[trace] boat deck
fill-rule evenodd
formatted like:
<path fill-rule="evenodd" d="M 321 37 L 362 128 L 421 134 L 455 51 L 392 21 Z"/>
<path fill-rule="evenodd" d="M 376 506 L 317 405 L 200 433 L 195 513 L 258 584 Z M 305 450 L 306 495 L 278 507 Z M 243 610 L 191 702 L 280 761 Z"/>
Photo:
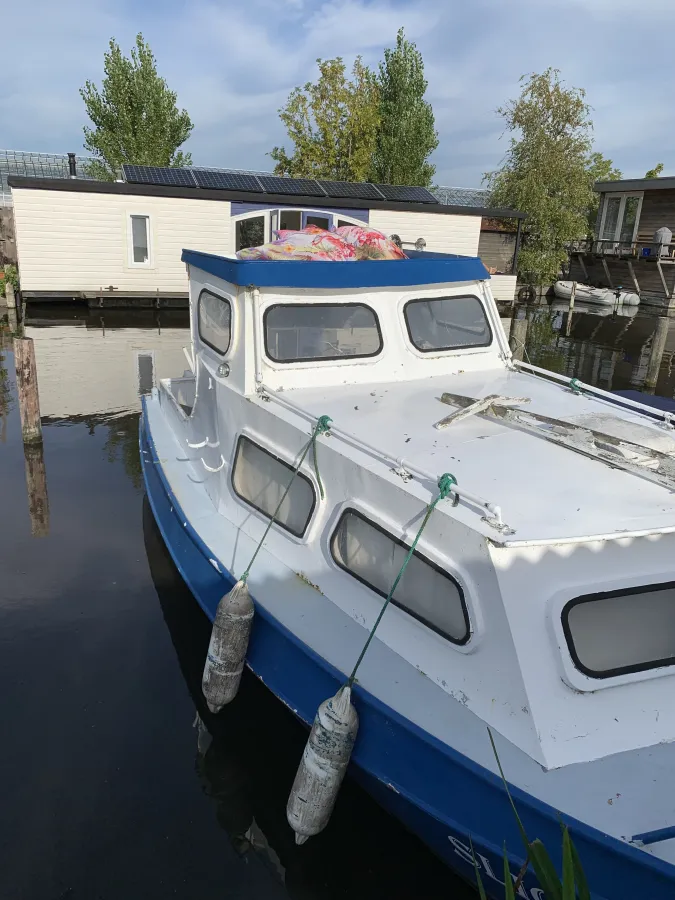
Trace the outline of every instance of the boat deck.
<path fill-rule="evenodd" d="M 459 485 L 501 507 L 505 522 L 516 532 L 505 543 L 586 540 L 594 536 L 617 536 L 675 530 L 675 496 L 668 488 L 546 440 L 518 427 L 478 414 L 438 431 L 434 425 L 457 408 L 439 401 L 445 391 L 477 398 L 493 394 L 511 397 L 529 397 L 532 402 L 522 405 L 522 409 L 567 421 L 595 416 L 602 417 L 597 428 L 606 428 L 607 415 L 617 418 L 636 444 L 651 436 L 650 445 L 675 452 L 675 434 L 637 413 L 603 400 L 574 394 L 569 389 L 525 373 L 491 370 L 411 381 L 364 385 L 295 389 L 283 395 L 313 415 L 329 414 L 338 428 L 426 472 L 454 474 Z M 496 533 L 487 526 L 485 534 L 495 539 Z"/>

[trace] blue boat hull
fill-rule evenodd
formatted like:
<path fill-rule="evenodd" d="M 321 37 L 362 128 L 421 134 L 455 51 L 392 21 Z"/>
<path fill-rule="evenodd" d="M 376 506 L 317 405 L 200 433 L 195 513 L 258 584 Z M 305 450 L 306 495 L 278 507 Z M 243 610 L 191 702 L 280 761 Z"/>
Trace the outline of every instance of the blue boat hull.
<path fill-rule="evenodd" d="M 469 843 L 473 844 L 484 885 L 492 900 L 503 899 L 503 847 L 506 843 L 511 870 L 515 877 L 523 862 L 522 843 L 503 785 L 497 776 L 441 743 L 358 686 L 354 693 L 360 724 L 350 772 L 382 806 L 419 837 L 454 870 L 472 882 L 476 880 Z M 248 666 L 307 726 L 312 722 L 318 705 L 341 686 L 345 677 L 294 635 L 258 604 L 247 657 Z M 184 516 L 161 468 L 144 415 L 141 420 L 140 447 L 147 495 L 162 536 L 181 575 L 206 614 L 212 621 L 220 598 L 230 589 L 235 579 L 217 571 L 209 561 L 209 551 Z M 675 896 L 675 868 L 580 822 L 566 818 L 584 866 L 594 900 L 663 900 Z M 512 791 L 529 837 L 542 839 L 559 869 L 561 840 L 560 815 L 552 808 L 514 787 Z M 532 872 L 528 871 L 517 896 L 539 900 L 545 897 Z"/>

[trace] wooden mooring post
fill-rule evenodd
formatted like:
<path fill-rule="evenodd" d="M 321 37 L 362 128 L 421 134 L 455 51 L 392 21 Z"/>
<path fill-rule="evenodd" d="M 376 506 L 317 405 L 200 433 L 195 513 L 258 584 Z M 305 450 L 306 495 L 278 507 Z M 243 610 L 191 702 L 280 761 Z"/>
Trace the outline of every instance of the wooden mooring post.
<path fill-rule="evenodd" d="M 5 287 L 5 296 L 6 304 L 9 309 L 16 309 L 16 298 L 13 284 L 6 280 Z"/>
<path fill-rule="evenodd" d="M 653 394 L 657 385 L 661 364 L 665 350 L 668 333 L 671 320 L 666 316 L 658 318 L 654 335 L 652 341 L 644 387 L 645 392 Z"/>
<path fill-rule="evenodd" d="M 43 443 L 41 442 L 24 443 L 25 473 L 27 489 L 29 513 L 31 522 L 31 532 L 33 537 L 43 537 L 49 535 L 49 505 Z"/>
<path fill-rule="evenodd" d="M 566 327 L 565 336 L 569 337 L 570 335 L 573 315 L 577 285 L 576 280 L 572 284 Z"/>
<path fill-rule="evenodd" d="M 42 441 L 37 374 L 33 338 L 14 338 L 14 350 L 17 384 L 17 391 L 19 403 L 23 439 L 24 443 L 34 443 Z"/>
<path fill-rule="evenodd" d="M 32 535 L 36 537 L 46 536 L 49 532 L 49 506 L 40 414 L 37 373 L 33 340 L 29 338 L 14 338 L 14 351 L 17 382 L 17 389 L 24 447 L 25 469 L 29 511 Z"/>

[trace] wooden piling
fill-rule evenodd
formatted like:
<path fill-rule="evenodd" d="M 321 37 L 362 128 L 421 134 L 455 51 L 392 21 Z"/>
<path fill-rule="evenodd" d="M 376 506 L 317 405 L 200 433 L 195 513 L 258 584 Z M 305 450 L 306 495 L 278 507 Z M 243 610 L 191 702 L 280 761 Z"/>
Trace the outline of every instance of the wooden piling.
<path fill-rule="evenodd" d="M 42 441 L 37 374 L 33 338 L 14 338 L 14 351 L 17 382 L 17 388 L 22 428 L 23 443 L 34 443 Z"/>
<path fill-rule="evenodd" d="M 16 298 L 13 284 L 6 279 L 5 286 L 5 298 L 7 307 L 12 309 L 16 309 Z"/>
<path fill-rule="evenodd" d="M 39 442 L 24 442 L 25 471 L 28 499 L 29 512 L 31 523 L 31 532 L 34 537 L 41 537 L 49 535 L 49 505 L 43 443 Z"/>
<path fill-rule="evenodd" d="M 509 338 L 509 343 L 512 353 L 513 359 L 522 361 L 524 357 L 527 334 L 529 322 L 526 314 L 520 318 L 514 317 L 511 324 L 511 328 Z"/>
<path fill-rule="evenodd" d="M 570 335 L 573 315 L 577 285 L 577 281 L 573 281 L 571 291 L 566 327 L 565 336 L 569 337 Z"/>
<path fill-rule="evenodd" d="M 666 316 L 658 318 L 656 327 L 651 346 L 646 378 L 645 379 L 644 388 L 646 392 L 654 393 L 658 380 L 661 363 L 665 349 L 668 332 L 671 319 Z"/>

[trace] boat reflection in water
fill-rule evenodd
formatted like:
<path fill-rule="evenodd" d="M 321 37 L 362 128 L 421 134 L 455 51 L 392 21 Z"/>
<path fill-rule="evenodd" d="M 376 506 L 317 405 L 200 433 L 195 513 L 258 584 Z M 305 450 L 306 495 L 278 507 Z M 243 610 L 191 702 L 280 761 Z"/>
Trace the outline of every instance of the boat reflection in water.
<path fill-rule="evenodd" d="M 195 705 L 195 770 L 205 793 L 214 800 L 216 820 L 241 858 L 256 861 L 275 873 L 291 898 L 367 897 L 371 900 L 404 897 L 468 900 L 476 894 L 436 859 L 415 837 L 409 834 L 352 781 L 345 782 L 329 827 L 311 842 L 299 848 L 286 819 L 286 802 L 308 732 L 262 683 L 246 669 L 237 698 L 216 715 L 210 713 L 201 692 L 201 679 L 212 624 L 199 608 L 174 565 L 159 532 L 146 497 L 143 512 L 144 541 L 151 574 L 185 682 Z"/>

